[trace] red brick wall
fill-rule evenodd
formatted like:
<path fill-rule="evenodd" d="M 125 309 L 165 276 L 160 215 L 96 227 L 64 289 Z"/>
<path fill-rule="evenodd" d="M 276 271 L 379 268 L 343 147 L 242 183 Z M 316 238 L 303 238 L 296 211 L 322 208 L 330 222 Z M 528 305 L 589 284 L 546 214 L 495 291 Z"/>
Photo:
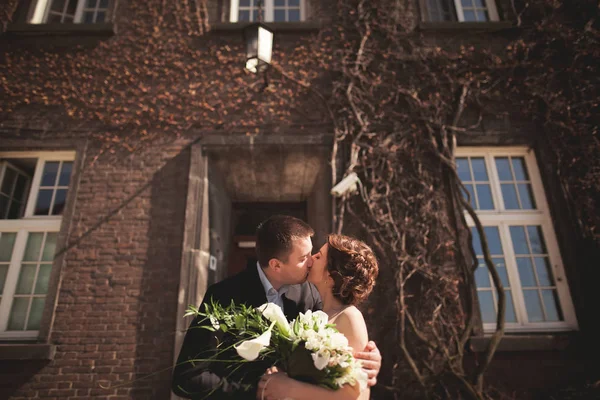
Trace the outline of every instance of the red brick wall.
<path fill-rule="evenodd" d="M 30 362 L 0 364 L 4 383 L 3 398 L 12 392 L 11 399 L 48 398 L 112 398 L 168 398 L 170 391 L 170 368 L 173 357 L 173 336 L 175 325 L 189 156 L 184 142 L 171 143 L 157 143 L 131 154 L 119 154 L 100 158 L 93 166 L 86 163 L 81 175 L 71 227 L 71 242 L 77 242 L 67 253 L 50 342 L 56 345 L 56 357 L 45 366 Z M 120 388 L 104 390 L 101 384 L 128 384 Z M 135 379 L 153 373 L 159 373 L 151 378 L 130 383 Z M 14 393 L 6 386 L 18 387 Z M 98 150 L 90 147 L 89 156 Z"/>

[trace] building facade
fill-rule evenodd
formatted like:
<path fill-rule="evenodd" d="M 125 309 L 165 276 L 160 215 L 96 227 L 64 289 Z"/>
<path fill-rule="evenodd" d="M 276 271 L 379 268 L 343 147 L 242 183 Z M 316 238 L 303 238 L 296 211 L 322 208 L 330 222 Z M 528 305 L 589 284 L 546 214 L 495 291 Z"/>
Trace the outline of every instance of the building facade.
<path fill-rule="evenodd" d="M 308 81 L 322 93 L 331 91 L 331 71 L 326 70 L 325 33 L 342 4 L 312 0 L 264 0 L 262 18 L 255 0 L 206 1 L 22 0 L 7 3 L 0 49 L 3 68 L 0 139 L 0 397 L 14 399 L 161 399 L 170 398 L 170 371 L 189 321 L 182 317 L 187 304 L 199 304 L 207 286 L 253 263 L 254 230 L 258 222 L 274 212 L 299 216 L 315 227 L 315 248 L 333 228 L 332 171 L 333 126 L 317 97 L 301 85 Z M 456 169 L 483 224 L 507 297 L 506 332 L 485 378 L 500 392 L 516 398 L 538 398 L 571 386 L 582 387 L 600 377 L 591 355 L 598 354 L 596 317 L 598 244 L 583 237 L 572 217 L 573 202 L 565 197 L 548 146 L 531 139 L 530 131 L 541 127 L 509 116 L 491 116 L 476 128 L 457 134 Z M 495 52 L 520 35 L 510 0 L 414 1 L 401 2 L 398 21 L 433 47 L 484 46 Z M 260 18 L 275 29 L 278 70 L 263 77 L 245 72 L 241 27 Z M 478 328 L 468 347 L 469 357 L 477 359 L 495 328 L 497 296 L 487 270 L 481 266 L 475 274 L 479 311 Z M 375 329 L 371 334 L 378 343 L 386 343 L 386 334 Z M 392 398 L 383 388 L 373 391 L 373 398 Z M 484 257 L 474 230 L 476 257 Z"/>

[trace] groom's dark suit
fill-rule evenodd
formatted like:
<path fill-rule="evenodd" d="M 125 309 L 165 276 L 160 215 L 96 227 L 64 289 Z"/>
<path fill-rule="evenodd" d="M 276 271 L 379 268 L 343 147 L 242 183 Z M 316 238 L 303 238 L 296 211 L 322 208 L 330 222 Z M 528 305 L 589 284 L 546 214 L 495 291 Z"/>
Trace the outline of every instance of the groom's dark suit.
<path fill-rule="evenodd" d="M 240 384 L 224 378 L 223 364 L 203 362 L 197 363 L 185 362 L 192 359 L 204 358 L 214 350 L 216 345 L 215 333 L 198 327 L 199 320 L 198 316 L 191 324 L 186 334 L 173 374 L 172 389 L 179 396 L 190 398 L 202 398 L 214 390 L 209 398 L 213 399 L 232 398 L 238 399 L 247 398 L 255 398 L 255 385 L 265 369 L 244 372 L 254 388 L 244 393 Z M 237 304 L 244 304 L 248 306 L 257 307 L 267 302 L 265 291 L 259 276 L 257 268 L 253 266 L 230 278 L 210 286 L 207 291 L 200 309 L 204 312 L 204 303 L 212 299 L 224 306 L 229 305 L 232 300 Z M 283 298 L 284 312 L 288 320 L 296 318 L 299 312 L 320 309 L 321 305 L 316 289 L 306 282 L 300 285 L 291 285 Z M 249 368 L 258 369 L 256 365 L 248 364 Z"/>

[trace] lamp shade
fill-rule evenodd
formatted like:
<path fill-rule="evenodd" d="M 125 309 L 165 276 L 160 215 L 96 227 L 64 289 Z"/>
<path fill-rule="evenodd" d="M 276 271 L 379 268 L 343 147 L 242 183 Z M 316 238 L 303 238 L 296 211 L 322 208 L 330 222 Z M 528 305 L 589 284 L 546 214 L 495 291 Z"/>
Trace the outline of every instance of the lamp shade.
<path fill-rule="evenodd" d="M 261 23 L 255 23 L 247 26 L 244 30 L 244 35 L 246 47 L 246 68 L 254 73 L 261 72 L 267 69 L 271 61 L 273 44 L 273 31 L 265 25 Z"/>

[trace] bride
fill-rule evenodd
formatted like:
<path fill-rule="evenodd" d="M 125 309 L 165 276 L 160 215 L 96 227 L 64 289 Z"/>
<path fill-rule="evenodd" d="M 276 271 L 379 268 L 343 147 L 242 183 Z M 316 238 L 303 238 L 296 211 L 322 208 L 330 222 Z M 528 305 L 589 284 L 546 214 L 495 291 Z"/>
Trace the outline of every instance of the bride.
<path fill-rule="evenodd" d="M 330 234 L 326 244 L 313 256 L 313 262 L 307 280 L 315 285 L 322 299 L 323 310 L 329 317 L 329 323 L 335 323 L 338 330 L 347 337 L 350 346 L 354 349 L 364 349 L 368 341 L 368 333 L 363 316 L 356 306 L 367 298 L 373 288 L 378 272 L 378 263 L 371 248 L 359 240 L 343 235 Z M 275 368 L 270 368 L 260 380 L 257 393 L 260 399 L 274 400 L 281 399 L 307 400 L 324 399 L 368 399 L 370 394 L 369 389 L 361 391 L 357 382 L 354 386 L 345 385 L 337 391 L 294 380 Z"/>

